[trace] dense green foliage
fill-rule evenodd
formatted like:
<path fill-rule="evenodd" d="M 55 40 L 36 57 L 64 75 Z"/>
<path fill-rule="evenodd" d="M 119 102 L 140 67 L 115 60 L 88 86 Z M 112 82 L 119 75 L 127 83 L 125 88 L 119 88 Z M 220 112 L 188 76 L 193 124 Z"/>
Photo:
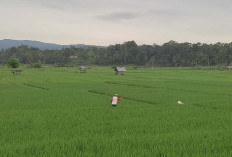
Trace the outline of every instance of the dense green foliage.
<path fill-rule="evenodd" d="M 19 66 L 19 60 L 18 62 L 17 58 L 11 58 L 8 62 L 8 66 L 12 68 L 18 68 Z"/>
<path fill-rule="evenodd" d="M 87 48 L 77 48 L 73 47 L 60 50 L 46 50 L 42 51 L 36 48 L 30 48 L 26 46 L 15 47 L 8 49 L 0 51 L 0 64 L 6 64 L 7 60 L 12 57 L 17 57 L 23 64 L 34 62 L 41 60 L 45 64 L 55 64 L 59 66 L 87 64 L 104 65 L 137 65 L 160 66 L 172 67 L 187 66 L 199 66 L 230 65 L 232 61 L 232 43 L 224 44 L 225 43 L 209 44 L 204 44 L 198 43 L 194 44 L 188 43 L 179 43 L 171 41 L 160 46 L 158 45 L 146 45 L 138 46 L 134 41 L 130 41 L 123 44 L 118 44 L 109 46 L 105 48 L 99 48 L 95 47 Z"/>
<path fill-rule="evenodd" d="M 215 71 L 180 69 L 148 69 L 130 70 L 128 67 L 125 76 L 116 76 L 111 68 L 94 68 L 84 74 L 73 68 L 46 68 L 42 71 L 38 69 L 24 69 L 21 76 L 13 76 L 8 68 L 0 68 L 0 156 L 21 156 L 26 157 L 36 156 L 40 157 L 83 156 L 103 157 L 124 156 L 226 156 L 232 156 L 232 137 L 231 130 L 232 114 L 232 88 L 231 84 L 232 76 L 231 71 Z M 110 98 L 116 93 L 125 98 L 115 108 L 111 107 Z M 176 104 L 179 99 L 183 101 L 184 105 Z"/>

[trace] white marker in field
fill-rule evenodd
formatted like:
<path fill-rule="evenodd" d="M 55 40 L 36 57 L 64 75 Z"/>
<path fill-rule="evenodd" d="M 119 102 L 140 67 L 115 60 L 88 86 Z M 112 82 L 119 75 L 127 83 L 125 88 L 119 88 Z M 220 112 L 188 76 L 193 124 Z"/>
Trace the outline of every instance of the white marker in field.
<path fill-rule="evenodd" d="M 179 100 L 178 99 L 178 104 L 185 104 Z"/>

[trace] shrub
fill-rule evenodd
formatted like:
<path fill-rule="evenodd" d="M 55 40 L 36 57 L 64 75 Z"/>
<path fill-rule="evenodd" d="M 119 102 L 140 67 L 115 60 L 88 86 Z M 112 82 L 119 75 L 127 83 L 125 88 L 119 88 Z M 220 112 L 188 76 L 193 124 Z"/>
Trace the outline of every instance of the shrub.
<path fill-rule="evenodd" d="M 18 68 L 19 66 L 19 62 L 17 58 L 11 58 L 8 62 L 8 66 L 12 68 Z"/>

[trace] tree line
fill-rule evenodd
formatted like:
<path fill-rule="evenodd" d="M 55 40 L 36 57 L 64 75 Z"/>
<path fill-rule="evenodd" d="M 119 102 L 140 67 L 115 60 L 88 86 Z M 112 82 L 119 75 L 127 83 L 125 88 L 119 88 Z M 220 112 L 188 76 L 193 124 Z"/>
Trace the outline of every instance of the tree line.
<path fill-rule="evenodd" d="M 141 66 L 145 65 L 150 66 L 175 67 L 186 66 L 207 66 L 224 65 L 224 66 L 232 64 L 232 43 L 222 43 L 210 44 L 194 43 L 194 44 L 186 42 L 184 43 L 179 43 L 174 41 L 170 41 L 161 45 L 138 45 L 133 41 L 129 41 L 122 44 L 117 44 L 99 48 L 100 47 L 77 48 L 73 47 L 67 48 L 60 50 L 41 50 L 37 48 L 30 47 L 23 45 L 18 47 L 14 47 L 0 51 L 0 64 L 6 64 L 12 58 L 17 58 L 20 63 L 26 64 L 30 64 L 38 62 L 45 64 L 48 64 L 60 66 L 70 66 L 81 65 L 85 64 L 104 65 L 136 65 Z"/>

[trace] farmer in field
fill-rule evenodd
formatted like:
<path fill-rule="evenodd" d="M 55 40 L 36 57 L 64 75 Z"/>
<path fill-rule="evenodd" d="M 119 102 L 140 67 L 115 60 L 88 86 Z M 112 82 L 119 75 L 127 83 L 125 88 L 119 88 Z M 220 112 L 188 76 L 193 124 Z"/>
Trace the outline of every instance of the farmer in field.
<path fill-rule="evenodd" d="M 112 106 L 115 107 L 116 107 L 118 100 L 120 100 L 118 101 L 122 100 L 123 96 L 122 98 L 119 98 L 117 94 L 116 94 L 111 98 Z"/>

